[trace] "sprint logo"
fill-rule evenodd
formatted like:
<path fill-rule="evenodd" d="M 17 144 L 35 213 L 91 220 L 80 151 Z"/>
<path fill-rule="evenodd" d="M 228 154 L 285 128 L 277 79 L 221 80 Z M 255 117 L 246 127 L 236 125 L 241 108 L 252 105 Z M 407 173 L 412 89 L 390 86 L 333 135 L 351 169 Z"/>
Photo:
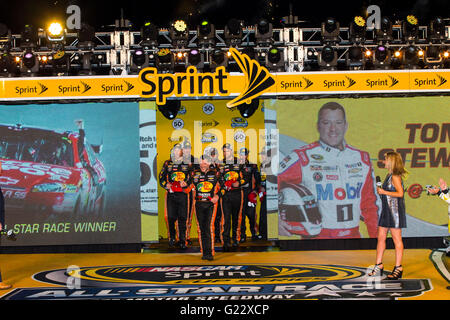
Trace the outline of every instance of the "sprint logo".
<path fill-rule="evenodd" d="M 234 99 L 227 103 L 227 107 L 231 108 L 239 105 L 245 102 L 250 103 L 252 99 L 256 98 L 275 84 L 275 80 L 273 78 L 269 73 L 267 69 L 259 65 L 255 60 L 251 59 L 245 54 L 240 54 L 238 50 L 234 48 L 230 48 L 230 51 L 233 57 L 246 77 L 246 84 L 244 92 Z"/>

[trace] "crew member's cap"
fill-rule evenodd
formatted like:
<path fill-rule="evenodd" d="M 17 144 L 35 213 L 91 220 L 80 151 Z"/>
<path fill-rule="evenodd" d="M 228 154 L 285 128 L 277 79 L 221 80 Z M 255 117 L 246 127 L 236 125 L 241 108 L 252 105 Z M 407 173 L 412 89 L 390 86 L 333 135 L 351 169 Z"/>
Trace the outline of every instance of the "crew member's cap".
<path fill-rule="evenodd" d="M 239 154 L 242 155 L 247 155 L 249 154 L 249 150 L 246 148 L 244 147 L 240 149 Z"/>
<path fill-rule="evenodd" d="M 228 149 L 233 150 L 233 149 L 230 143 L 225 143 L 222 148 L 223 149 Z"/>
<path fill-rule="evenodd" d="M 174 145 L 172 149 L 181 149 L 182 148 L 181 144 L 178 143 Z"/>

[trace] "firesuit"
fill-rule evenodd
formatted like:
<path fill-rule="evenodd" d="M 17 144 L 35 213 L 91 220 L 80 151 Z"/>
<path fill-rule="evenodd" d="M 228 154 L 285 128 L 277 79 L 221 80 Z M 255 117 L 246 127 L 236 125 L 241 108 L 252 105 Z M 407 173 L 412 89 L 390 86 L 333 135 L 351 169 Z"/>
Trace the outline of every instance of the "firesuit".
<path fill-rule="evenodd" d="M 370 237 L 377 237 L 377 223 L 381 208 L 381 201 L 377 195 L 374 180 L 374 174 L 368 153 L 357 149 L 345 143 L 342 151 L 336 148 L 329 146 L 322 141 L 318 141 L 295 150 L 280 163 L 280 172 L 278 176 L 279 192 L 283 182 L 305 186 L 316 199 L 322 219 L 322 230 L 315 238 L 360 238 L 359 221 L 363 220 L 366 226 Z M 301 224 L 291 224 L 292 229 L 288 231 L 293 234 L 305 235 L 305 231 Z"/>

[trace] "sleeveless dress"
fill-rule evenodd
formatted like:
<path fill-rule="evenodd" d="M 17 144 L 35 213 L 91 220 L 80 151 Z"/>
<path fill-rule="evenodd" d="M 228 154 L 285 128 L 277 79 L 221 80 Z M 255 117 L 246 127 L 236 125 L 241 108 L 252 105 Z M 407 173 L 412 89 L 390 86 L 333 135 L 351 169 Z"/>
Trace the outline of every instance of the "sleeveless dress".
<path fill-rule="evenodd" d="M 380 195 L 382 202 L 382 211 L 379 218 L 378 225 L 382 227 L 391 228 L 406 228 L 406 217 L 404 197 L 393 197 L 386 195 Z M 395 188 L 392 182 L 392 174 L 388 174 L 381 188 L 386 191 L 395 192 Z M 402 182 L 402 189 L 403 187 L 403 180 Z"/>

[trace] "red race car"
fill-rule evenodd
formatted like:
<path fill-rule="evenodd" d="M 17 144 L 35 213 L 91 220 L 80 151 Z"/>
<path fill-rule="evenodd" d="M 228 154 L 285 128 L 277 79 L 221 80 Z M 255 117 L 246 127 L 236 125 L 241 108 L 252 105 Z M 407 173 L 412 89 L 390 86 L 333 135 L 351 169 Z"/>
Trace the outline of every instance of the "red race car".
<path fill-rule="evenodd" d="M 63 216 L 75 218 L 87 215 L 102 215 L 105 203 L 106 183 L 106 174 L 104 166 L 97 156 L 100 152 L 102 146 L 92 146 L 86 141 L 83 128 L 76 132 L 58 132 L 41 128 L 25 127 L 18 125 L 0 125 L 0 160 L 2 164 L 2 171 L 0 175 L 0 184 L 5 200 L 5 210 L 9 213 L 31 215 L 45 219 Z"/>

